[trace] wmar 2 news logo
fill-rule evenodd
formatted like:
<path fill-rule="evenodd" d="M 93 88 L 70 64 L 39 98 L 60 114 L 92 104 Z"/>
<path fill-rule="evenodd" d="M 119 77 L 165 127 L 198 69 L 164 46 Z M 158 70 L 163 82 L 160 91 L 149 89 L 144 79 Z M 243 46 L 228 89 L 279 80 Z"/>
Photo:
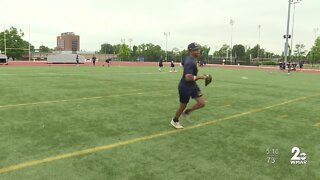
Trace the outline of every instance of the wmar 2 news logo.
<path fill-rule="evenodd" d="M 308 154 L 304 153 L 301 152 L 299 147 L 293 147 L 291 151 L 291 152 L 293 155 L 290 161 L 291 164 L 294 165 L 302 165 L 307 164 L 307 155 Z"/>

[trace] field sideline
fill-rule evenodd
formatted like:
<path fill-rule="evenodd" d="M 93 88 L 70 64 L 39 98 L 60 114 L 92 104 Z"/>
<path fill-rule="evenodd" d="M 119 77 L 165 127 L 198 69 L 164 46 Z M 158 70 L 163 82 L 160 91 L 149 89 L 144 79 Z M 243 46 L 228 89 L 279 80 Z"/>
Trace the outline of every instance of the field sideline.
<path fill-rule="evenodd" d="M 280 71 L 269 70 L 210 67 L 200 68 L 200 74 L 213 74 L 215 79 L 214 86 L 204 87 L 203 82 L 199 82 L 207 101 L 207 107 L 192 114 L 192 122 L 181 120 L 186 129 L 182 131 L 175 131 L 170 125 L 170 120 L 178 104 L 177 84 L 181 76 L 181 70 L 178 66 L 178 73 L 169 73 L 169 67 L 163 72 L 157 72 L 157 67 L 149 66 L 117 66 L 109 68 L 105 67 L 76 66 L 25 67 L 7 66 L 0 68 L 0 85 L 2 92 L 0 99 L 1 144 L 0 157 L 0 179 L 213 179 L 317 179 L 320 175 L 319 151 L 320 145 L 316 143 L 320 133 L 319 105 L 320 87 L 318 73 L 293 72 L 289 75 Z M 291 149 L 295 145 L 308 155 L 308 165 L 290 165 Z M 275 163 L 267 163 L 266 149 L 275 148 L 280 151 Z"/>

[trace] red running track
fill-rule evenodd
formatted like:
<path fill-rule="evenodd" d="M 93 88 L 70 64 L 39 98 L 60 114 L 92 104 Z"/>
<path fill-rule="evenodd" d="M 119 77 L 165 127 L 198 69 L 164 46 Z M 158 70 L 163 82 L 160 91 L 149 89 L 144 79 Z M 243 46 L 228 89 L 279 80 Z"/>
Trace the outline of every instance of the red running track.
<path fill-rule="evenodd" d="M 9 66 L 76 66 L 76 64 L 49 64 L 48 65 L 46 61 L 34 61 L 36 62 L 30 61 L 32 62 L 26 61 L 10 61 L 8 65 Z M 277 67 L 268 67 L 258 66 L 260 67 L 254 66 L 246 66 L 228 65 L 224 65 L 210 64 L 206 66 L 209 67 L 229 68 L 253 69 L 270 70 L 279 70 L 279 68 Z M 111 61 L 111 66 L 158 66 L 158 62 L 127 62 L 123 61 L 121 62 L 117 61 L 113 61 L 112 63 Z M 297 72 L 301 71 L 302 72 L 307 72 L 320 73 L 320 69 L 303 69 L 301 70 L 297 69 Z M 90 62 L 86 62 L 86 63 L 78 65 L 81 66 L 92 66 L 94 65 Z M 98 62 L 97 61 L 96 66 L 103 66 L 103 65 L 107 66 L 107 64 L 103 62 Z M 170 67 L 170 63 L 164 63 L 164 65 Z M 0 67 L 6 67 L 7 65 L 2 64 Z M 177 63 L 176 66 L 179 66 L 179 63 Z"/>

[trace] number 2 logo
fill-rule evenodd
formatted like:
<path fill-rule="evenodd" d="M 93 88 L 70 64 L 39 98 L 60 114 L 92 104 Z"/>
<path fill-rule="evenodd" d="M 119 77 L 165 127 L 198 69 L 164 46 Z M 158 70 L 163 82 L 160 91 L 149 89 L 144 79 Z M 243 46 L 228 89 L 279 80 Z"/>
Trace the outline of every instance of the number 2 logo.
<path fill-rule="evenodd" d="M 301 150 L 297 147 L 293 147 L 292 149 L 292 153 L 294 153 L 293 158 L 292 156 L 291 160 L 297 160 L 297 161 L 302 159 L 299 157 L 300 151 Z"/>

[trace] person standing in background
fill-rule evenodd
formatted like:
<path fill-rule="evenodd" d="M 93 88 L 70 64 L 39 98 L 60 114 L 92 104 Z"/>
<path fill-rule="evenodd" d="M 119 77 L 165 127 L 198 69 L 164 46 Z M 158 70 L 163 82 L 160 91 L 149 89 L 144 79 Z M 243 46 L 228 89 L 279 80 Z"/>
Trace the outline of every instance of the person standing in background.
<path fill-rule="evenodd" d="M 93 54 L 92 60 L 93 66 L 95 66 L 96 60 L 95 54 L 94 56 Z"/>

